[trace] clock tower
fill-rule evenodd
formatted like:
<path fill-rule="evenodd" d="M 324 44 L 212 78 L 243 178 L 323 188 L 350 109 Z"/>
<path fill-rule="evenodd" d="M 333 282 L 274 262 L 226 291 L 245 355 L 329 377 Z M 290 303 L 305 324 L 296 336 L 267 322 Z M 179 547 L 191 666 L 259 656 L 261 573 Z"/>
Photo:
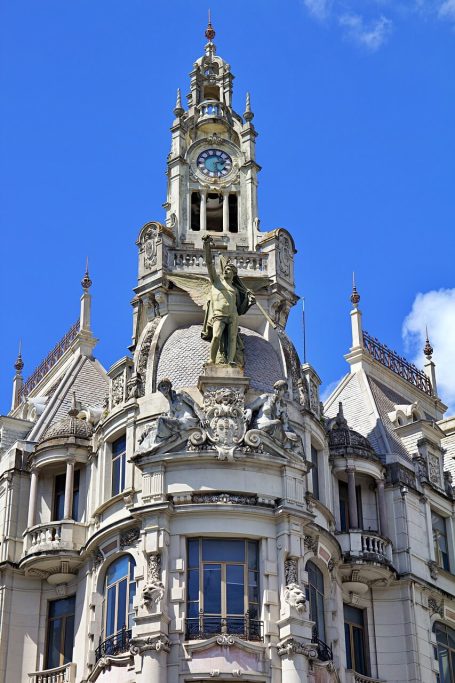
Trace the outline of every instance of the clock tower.
<path fill-rule="evenodd" d="M 200 247 L 204 233 L 209 232 L 221 248 L 255 250 L 258 240 L 257 174 L 260 169 L 255 160 L 255 140 L 257 134 L 252 122 L 254 114 L 251 110 L 249 94 L 246 95 L 246 109 L 242 117 L 233 109 L 232 102 L 234 77 L 229 64 L 216 54 L 215 31 L 209 19 L 206 35 L 205 54 L 196 61 L 190 76 L 190 91 L 187 97 L 187 109 L 183 108 L 181 95 L 178 90 L 172 129 L 172 143 L 167 165 L 168 185 L 166 207 L 166 226 L 174 231 L 177 245 Z"/>

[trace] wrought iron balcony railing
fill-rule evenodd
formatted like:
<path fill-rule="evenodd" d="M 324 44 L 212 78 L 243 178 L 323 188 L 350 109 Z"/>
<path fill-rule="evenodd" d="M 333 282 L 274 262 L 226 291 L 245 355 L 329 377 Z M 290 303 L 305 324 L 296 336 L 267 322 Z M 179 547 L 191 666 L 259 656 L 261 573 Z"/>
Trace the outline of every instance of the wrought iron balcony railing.
<path fill-rule="evenodd" d="M 226 637 L 233 636 L 250 641 L 263 641 L 263 622 L 256 619 L 252 619 L 248 613 L 243 616 L 222 617 L 211 615 L 206 615 L 201 612 L 198 617 L 190 618 L 186 618 L 186 640 L 201 640 L 210 638 L 215 636 Z"/>
<path fill-rule="evenodd" d="M 128 651 L 130 646 L 131 636 L 131 629 L 127 629 L 125 625 L 122 630 L 110 636 L 99 644 L 100 645 L 96 648 L 95 655 L 96 661 L 106 656 L 115 656 Z"/>
<path fill-rule="evenodd" d="M 312 634 L 312 643 L 317 644 L 318 655 L 318 659 L 323 662 L 329 661 L 333 661 L 333 655 L 332 648 L 323 641 L 318 637 L 318 628 L 314 626 Z"/>

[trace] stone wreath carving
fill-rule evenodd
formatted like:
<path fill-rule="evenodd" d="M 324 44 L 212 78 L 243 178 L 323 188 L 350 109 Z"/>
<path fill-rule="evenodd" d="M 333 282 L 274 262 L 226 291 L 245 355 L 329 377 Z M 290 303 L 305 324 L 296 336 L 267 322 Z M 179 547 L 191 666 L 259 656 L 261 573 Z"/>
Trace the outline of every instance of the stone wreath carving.
<path fill-rule="evenodd" d="M 147 571 L 147 580 L 142 592 L 143 603 L 149 606 L 153 604 L 158 604 L 164 595 L 164 585 L 161 580 L 161 555 L 158 553 L 153 553 L 149 556 Z"/>

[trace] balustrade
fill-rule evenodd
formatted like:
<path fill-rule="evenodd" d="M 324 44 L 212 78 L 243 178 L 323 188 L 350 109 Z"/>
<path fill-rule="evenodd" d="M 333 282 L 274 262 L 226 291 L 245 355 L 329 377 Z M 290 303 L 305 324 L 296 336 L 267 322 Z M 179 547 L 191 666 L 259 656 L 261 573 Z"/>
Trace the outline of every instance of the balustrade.
<path fill-rule="evenodd" d="M 69 520 L 51 521 L 45 524 L 35 526 L 27 530 L 24 535 L 24 555 L 48 550 L 52 551 L 60 549 L 69 550 L 79 550 L 85 542 L 86 538 L 86 529 L 85 525 Z"/>
<path fill-rule="evenodd" d="M 206 267 L 202 250 L 170 250 L 169 254 L 168 265 L 171 270 L 200 269 L 205 271 Z M 224 255 L 235 265 L 240 272 L 267 273 L 267 257 L 265 254 L 257 255 L 247 253 L 244 255 L 233 252 L 226 252 Z"/>
<path fill-rule="evenodd" d="M 59 667 L 29 674 L 29 683 L 75 683 L 76 677 L 76 663 L 69 663 Z"/>

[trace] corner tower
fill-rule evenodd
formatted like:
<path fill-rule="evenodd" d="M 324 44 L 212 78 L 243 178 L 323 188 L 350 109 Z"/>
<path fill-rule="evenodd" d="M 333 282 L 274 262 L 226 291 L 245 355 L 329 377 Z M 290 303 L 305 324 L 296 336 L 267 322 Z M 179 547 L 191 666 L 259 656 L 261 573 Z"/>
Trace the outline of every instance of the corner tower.
<path fill-rule="evenodd" d="M 178 244 L 201 246 L 201 237 L 205 231 L 210 231 L 219 243 L 230 248 L 240 247 L 254 250 L 258 241 L 257 175 L 260 168 L 255 161 L 255 140 L 257 134 L 253 125 L 248 93 L 246 108 L 243 118 L 233 109 L 233 75 L 229 64 L 217 54 L 214 42 L 215 33 L 210 20 L 205 35 L 209 41 L 205 46 L 205 54 L 196 61 L 190 75 L 190 91 L 187 97 L 187 110 L 182 105 L 180 91 L 178 91 L 172 127 L 172 143 L 167 165 L 168 187 L 166 207 L 166 225 L 175 231 Z"/>

